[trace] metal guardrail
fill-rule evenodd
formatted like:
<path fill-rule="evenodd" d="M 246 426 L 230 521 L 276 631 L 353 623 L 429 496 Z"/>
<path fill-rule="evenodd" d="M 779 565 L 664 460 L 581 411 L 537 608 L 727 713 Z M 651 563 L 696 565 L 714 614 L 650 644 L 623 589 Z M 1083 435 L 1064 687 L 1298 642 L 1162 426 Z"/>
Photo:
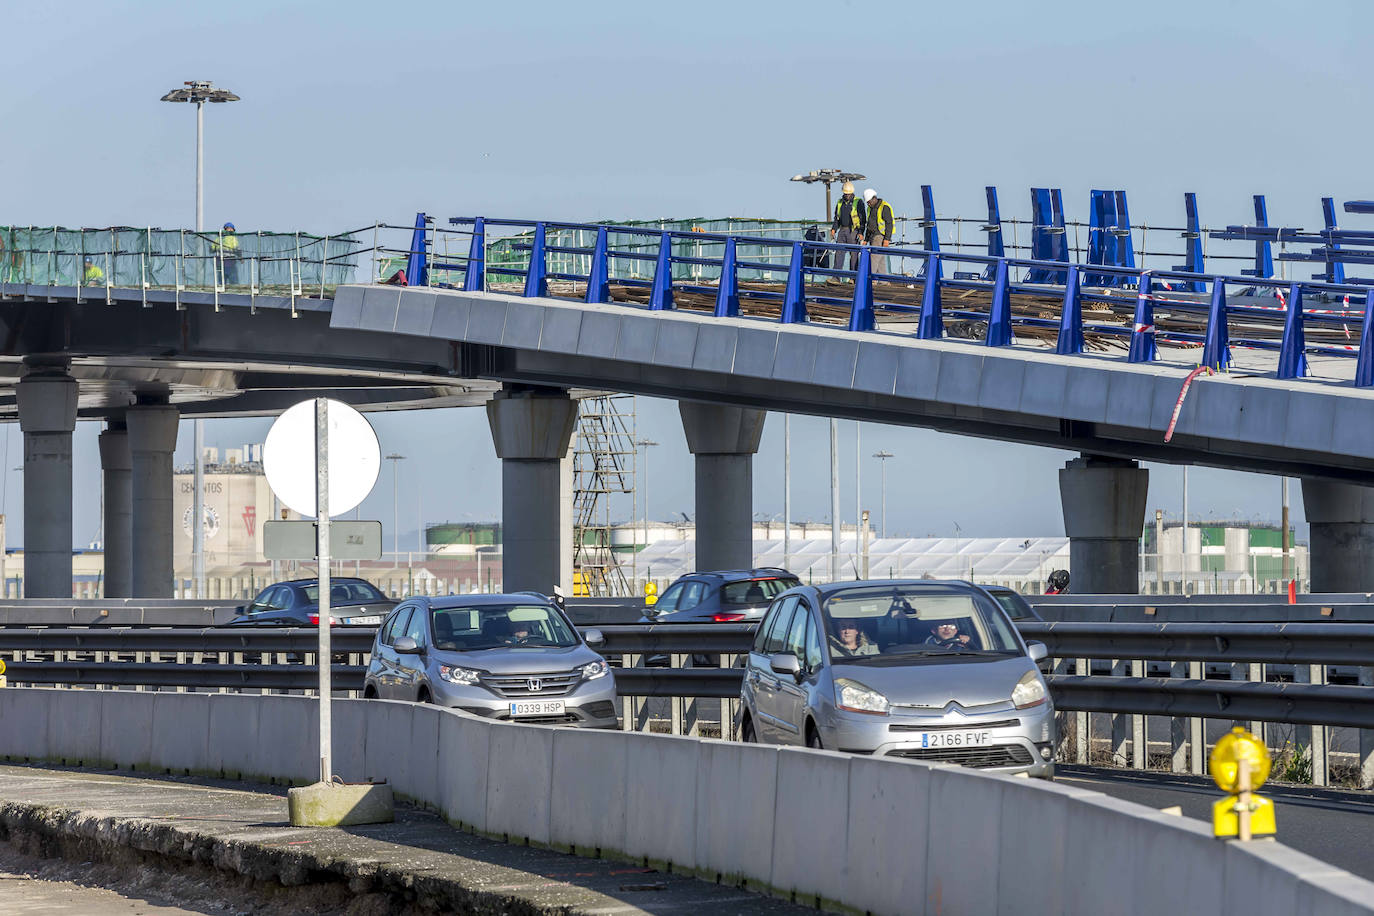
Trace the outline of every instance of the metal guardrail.
<path fill-rule="evenodd" d="M 1365 665 L 1374 664 L 1374 624 L 1263 624 L 1162 623 L 1022 622 L 1017 626 L 1024 637 L 1045 642 L 1053 656 L 1063 658 L 1127 659 L 1153 659 L 1173 661 L 1249 662 L 1272 664 Z"/>
<path fill-rule="evenodd" d="M 737 317 L 742 298 L 778 303 L 781 323 L 805 323 L 808 301 L 848 311 L 847 331 L 873 331 L 879 312 L 916 318 L 915 337 L 934 340 L 945 336 L 946 316 L 985 323 L 982 340 L 989 346 L 1011 345 L 1014 325 L 1057 332 L 1056 354 L 1082 354 L 1087 333 L 1129 338 L 1128 362 L 1153 362 L 1159 345 L 1202 346 L 1201 367 L 1217 370 L 1230 366 L 1232 345 L 1278 352 L 1278 378 L 1299 380 L 1307 374 L 1306 353 L 1356 358 L 1355 386 L 1374 387 L 1374 296 L 1367 296 L 1368 288 L 1354 283 L 1207 274 L 1188 269 L 1140 269 L 1133 266 L 986 255 L 902 245 L 878 248 L 782 238 L 670 231 L 619 225 L 456 216 L 449 223 L 471 227 L 472 241 L 468 257 L 455 256 L 442 267 L 461 273 L 464 291 L 484 290 L 489 272 L 522 284 L 525 297 L 549 297 L 551 279 L 585 284 L 582 302 L 611 303 L 611 284 L 645 288 L 649 310 L 672 310 L 675 290 L 715 297 L 715 317 Z M 485 232 L 490 225 L 529 231 L 529 261 L 522 267 L 485 265 Z M 740 247 L 790 252 L 783 290 L 741 287 L 741 272 L 780 270 L 782 265 L 739 255 Z M 1012 312 L 1012 294 L 1063 298 L 1059 316 L 1045 317 L 1043 306 L 1018 315 Z M 720 277 L 714 286 L 674 279 L 673 264 L 701 264 Z M 628 260 L 656 262 L 652 281 L 615 276 L 614 264 Z M 547 260 L 550 253 L 576 254 L 586 259 L 585 273 L 551 272 Z M 1084 323 L 1084 303 L 1099 303 L 1122 310 L 1113 322 Z M 991 295 L 985 307 L 957 299 L 945 308 L 943 290 L 987 292 Z M 838 296 L 830 287 L 808 291 L 807 280 L 851 279 L 853 294 Z M 857 270 L 818 266 L 815 254 L 834 253 L 842 264 L 850 251 L 858 256 Z M 595 234 L 592 245 L 566 245 L 547 235 L 562 230 Z M 626 237 L 659 239 L 656 257 L 615 241 Z M 1256 301 L 1228 305 L 1227 286 L 1263 291 Z M 675 241 L 720 250 L 708 256 L 675 253 Z M 889 257 L 897 264 L 918 263 L 917 273 L 886 270 Z M 944 262 L 977 267 L 944 277 Z M 1313 308 L 1310 301 L 1333 297 L 1332 308 Z M 1357 347 L 1349 333 L 1351 324 L 1362 327 Z M 919 306 L 907 292 L 920 282 Z M 1047 287 L 1045 277 L 1064 277 L 1060 285 Z M 1310 323 L 1318 340 L 1310 345 L 1305 336 Z M 1134 298 L 1111 290 L 1134 287 Z M 1230 338 L 1233 319 L 1243 337 Z M 1362 297 L 1365 301 L 1359 309 L 1345 304 Z"/>

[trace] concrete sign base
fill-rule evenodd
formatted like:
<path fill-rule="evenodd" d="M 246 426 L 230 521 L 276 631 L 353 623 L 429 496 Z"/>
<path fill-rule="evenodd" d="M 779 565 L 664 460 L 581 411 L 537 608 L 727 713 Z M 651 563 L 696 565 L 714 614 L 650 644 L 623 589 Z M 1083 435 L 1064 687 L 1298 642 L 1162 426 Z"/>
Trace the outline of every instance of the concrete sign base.
<path fill-rule="evenodd" d="M 389 784 L 346 784 L 337 783 L 315 783 L 308 786 L 292 788 L 288 790 L 288 807 L 291 826 L 343 826 L 393 822 L 394 818 L 394 803 L 392 790 Z"/>

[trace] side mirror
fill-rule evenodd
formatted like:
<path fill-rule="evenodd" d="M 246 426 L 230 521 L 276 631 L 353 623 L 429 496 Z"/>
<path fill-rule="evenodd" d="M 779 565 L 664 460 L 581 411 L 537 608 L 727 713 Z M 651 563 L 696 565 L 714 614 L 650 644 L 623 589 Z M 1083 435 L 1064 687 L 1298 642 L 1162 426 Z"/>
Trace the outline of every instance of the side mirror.
<path fill-rule="evenodd" d="M 771 670 L 775 673 L 790 676 L 794 678 L 798 677 L 801 672 L 800 662 L 794 654 L 789 652 L 783 652 L 771 656 L 769 662 Z"/>
<path fill-rule="evenodd" d="M 1045 643 L 1038 641 L 1028 641 L 1027 646 L 1028 654 L 1031 660 L 1037 662 L 1041 661 L 1048 657 L 1048 649 Z"/>
<path fill-rule="evenodd" d="M 399 654 L 416 655 L 421 654 L 422 649 L 413 638 L 406 636 L 402 636 L 397 639 L 393 645 L 394 651 Z"/>
<path fill-rule="evenodd" d="M 606 640 L 602 630 L 595 628 L 590 628 L 584 632 L 583 637 L 587 645 L 600 647 L 605 644 Z"/>

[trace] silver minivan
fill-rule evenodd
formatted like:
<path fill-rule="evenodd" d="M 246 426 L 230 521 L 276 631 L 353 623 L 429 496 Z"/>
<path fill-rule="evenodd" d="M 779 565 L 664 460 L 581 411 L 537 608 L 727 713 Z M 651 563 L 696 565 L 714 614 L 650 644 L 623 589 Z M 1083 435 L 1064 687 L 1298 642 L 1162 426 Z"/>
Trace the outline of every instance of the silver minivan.
<path fill-rule="evenodd" d="M 1053 778 L 1056 739 L 1054 707 L 1036 662 L 1047 654 L 1043 643 L 1025 643 L 998 603 L 979 587 L 963 582 L 913 581 L 858 581 L 794 588 L 775 599 L 756 634 L 745 673 L 735 733 L 743 740 L 798 745 L 918 760 L 948 762 L 1001 772 Z"/>
<path fill-rule="evenodd" d="M 600 728 L 618 728 L 614 674 L 604 659 L 590 647 L 604 641 L 598 630 L 588 630 L 584 638 L 552 600 L 533 593 L 411 598 L 397 606 L 378 629 L 365 678 L 364 697 L 429 702 L 494 719 Z"/>

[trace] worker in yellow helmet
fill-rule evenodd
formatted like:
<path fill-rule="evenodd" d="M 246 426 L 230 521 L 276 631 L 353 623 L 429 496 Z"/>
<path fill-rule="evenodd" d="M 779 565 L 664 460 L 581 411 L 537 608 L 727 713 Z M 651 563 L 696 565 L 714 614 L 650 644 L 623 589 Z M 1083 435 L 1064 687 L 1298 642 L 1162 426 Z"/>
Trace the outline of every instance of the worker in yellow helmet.
<path fill-rule="evenodd" d="M 860 245 L 864 243 L 864 228 L 866 221 L 866 204 L 856 197 L 854 185 L 846 180 L 842 187 L 842 195 L 836 204 L 835 211 L 832 216 L 831 238 L 841 244 Z M 850 254 L 850 269 L 858 269 L 859 249 L 855 248 Z M 844 264 L 843 252 L 838 252 L 835 261 L 835 269 L 843 269 Z"/>
<path fill-rule="evenodd" d="M 235 233 L 235 225 L 231 222 L 226 222 L 223 226 L 219 238 L 212 243 L 216 256 L 222 268 L 223 281 L 225 285 L 233 285 L 238 283 L 237 271 L 239 254 L 239 240 Z"/>
<path fill-rule="evenodd" d="M 87 256 L 83 260 L 83 274 L 82 281 L 84 286 L 99 286 L 104 284 L 105 280 L 105 276 L 103 271 L 94 261 L 93 257 Z"/>
<path fill-rule="evenodd" d="M 868 209 L 866 227 L 867 243 L 872 247 L 886 247 L 891 245 L 895 224 L 893 210 L 890 204 L 878 196 L 874 190 L 870 188 L 863 191 L 863 198 Z M 874 273 L 886 273 L 887 266 L 885 256 L 874 254 L 871 259 L 871 268 Z"/>

